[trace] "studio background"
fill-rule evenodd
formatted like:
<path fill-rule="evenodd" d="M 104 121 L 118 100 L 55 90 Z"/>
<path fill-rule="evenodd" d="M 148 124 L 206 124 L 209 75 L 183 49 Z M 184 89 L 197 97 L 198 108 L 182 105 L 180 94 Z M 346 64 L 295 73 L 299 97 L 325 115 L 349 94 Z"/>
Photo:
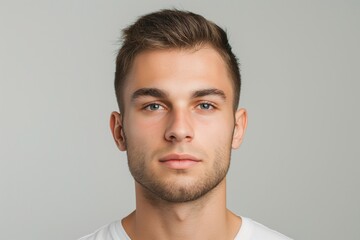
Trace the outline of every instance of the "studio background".
<path fill-rule="evenodd" d="M 116 52 L 119 47 L 120 30 L 136 20 L 138 16 L 164 8 L 174 7 L 199 13 L 227 29 L 234 51 L 240 60 L 243 83 L 240 105 L 248 110 L 249 122 L 244 141 L 239 150 L 233 152 L 231 168 L 228 177 L 228 207 L 238 214 L 249 217 L 296 239 L 359 240 L 360 211 L 359 112 L 360 1 L 324 1 L 245 0 L 241 1 L 171 1 L 167 0 L 117 1 L 66 0 L 8 1 L 0 0 L 0 224 L 1 240 L 53 240 L 76 239 L 114 220 L 122 218 L 135 208 L 134 183 L 128 171 L 125 153 L 119 152 L 112 139 L 109 127 L 110 112 L 117 109 L 113 86 Z"/>

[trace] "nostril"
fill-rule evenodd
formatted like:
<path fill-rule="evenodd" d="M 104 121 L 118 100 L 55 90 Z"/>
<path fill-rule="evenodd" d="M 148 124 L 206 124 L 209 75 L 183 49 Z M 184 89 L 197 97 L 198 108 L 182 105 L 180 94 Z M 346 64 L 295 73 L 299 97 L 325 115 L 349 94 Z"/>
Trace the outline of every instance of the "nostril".
<path fill-rule="evenodd" d="M 165 136 L 166 140 L 167 140 L 171 142 L 178 141 L 178 140 L 180 136 L 179 136 L 174 132 L 168 132 L 170 133 L 166 134 L 166 138 Z"/>

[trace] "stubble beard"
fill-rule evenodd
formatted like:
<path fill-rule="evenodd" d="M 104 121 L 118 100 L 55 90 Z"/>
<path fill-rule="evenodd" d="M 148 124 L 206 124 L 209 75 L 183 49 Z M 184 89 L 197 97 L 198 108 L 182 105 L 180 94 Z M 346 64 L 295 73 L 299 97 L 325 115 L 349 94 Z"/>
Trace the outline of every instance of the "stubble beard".
<path fill-rule="evenodd" d="M 160 179 L 152 173 L 146 168 L 146 157 L 141 148 L 131 146 L 127 146 L 128 165 L 131 173 L 135 181 L 141 185 L 148 193 L 146 197 L 150 198 L 153 200 L 161 200 L 172 203 L 180 203 L 198 200 L 210 192 L 222 182 L 226 176 L 230 165 L 231 149 L 230 144 L 216 149 L 215 152 L 212 167 L 204 174 L 195 180 L 187 183 L 181 183 L 168 180 Z M 186 170 L 177 170 L 176 175 L 187 174 Z M 181 176 L 179 176 L 180 182 L 181 180 Z"/>

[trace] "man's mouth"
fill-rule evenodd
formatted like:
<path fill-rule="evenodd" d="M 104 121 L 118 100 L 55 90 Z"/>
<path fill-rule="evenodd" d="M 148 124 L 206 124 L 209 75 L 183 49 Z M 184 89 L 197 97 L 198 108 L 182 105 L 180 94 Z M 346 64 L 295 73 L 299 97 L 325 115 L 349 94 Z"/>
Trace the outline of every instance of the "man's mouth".
<path fill-rule="evenodd" d="M 191 155 L 187 154 L 170 154 L 163 157 L 158 161 L 163 164 L 167 167 L 173 169 L 187 169 L 192 167 L 201 162 L 201 160 Z"/>

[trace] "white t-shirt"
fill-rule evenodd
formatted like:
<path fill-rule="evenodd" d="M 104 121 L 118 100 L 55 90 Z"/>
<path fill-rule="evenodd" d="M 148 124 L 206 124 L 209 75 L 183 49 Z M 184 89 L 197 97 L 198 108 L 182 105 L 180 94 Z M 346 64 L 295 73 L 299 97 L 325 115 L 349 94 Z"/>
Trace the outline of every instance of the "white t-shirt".
<path fill-rule="evenodd" d="M 234 240 L 292 240 L 282 234 L 268 228 L 263 225 L 252 220 L 248 218 L 242 217 L 242 223 L 241 227 Z M 121 221 L 116 221 L 102 227 L 91 234 L 83 237 L 78 240 L 131 240 L 127 234 L 122 226 Z"/>

